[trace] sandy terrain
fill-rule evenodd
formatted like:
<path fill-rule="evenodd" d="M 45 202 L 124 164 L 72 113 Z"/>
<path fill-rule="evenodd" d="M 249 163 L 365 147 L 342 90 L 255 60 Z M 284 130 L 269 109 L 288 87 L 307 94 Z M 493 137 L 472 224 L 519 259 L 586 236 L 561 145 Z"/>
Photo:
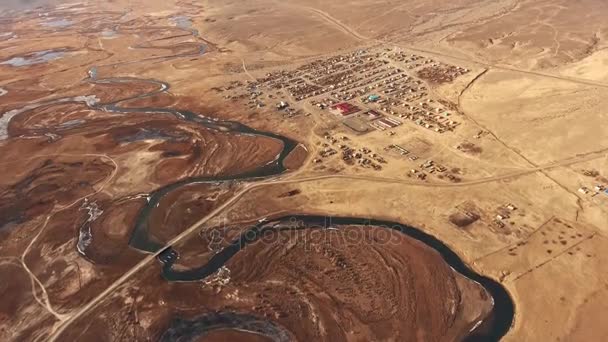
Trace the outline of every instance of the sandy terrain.
<path fill-rule="evenodd" d="M 607 236 L 608 208 L 608 103 L 607 6 L 603 1 L 519 0 L 400 1 L 354 0 L 331 2 L 317 0 L 167 1 L 126 0 L 69 2 L 57 1 L 4 1 L 0 6 L 0 271 L 0 296 L 0 339 L 9 341 L 62 340 L 176 340 L 181 337 L 204 341 L 337 340 L 449 341 L 466 339 L 472 328 L 486 339 L 512 341 L 601 341 L 608 336 L 601 317 L 608 308 Z M 449 260 L 415 238 L 380 228 L 346 226 L 333 230 L 300 229 L 277 232 L 274 240 L 256 240 L 222 263 L 211 262 L 257 220 L 296 214 L 377 219 L 407 224 L 440 240 L 475 276 L 492 278 L 483 285 L 449 267 Z M 167 264 L 177 272 L 200 267 L 210 262 L 212 273 L 203 278 L 184 282 L 167 279 Z M 487 294 L 489 285 L 504 289 L 515 313 L 499 311 Z M 392 244 L 380 244 L 372 237 L 379 230 L 395 238 Z M 358 109 L 355 114 L 340 113 L 342 101 Z M 357 244 L 341 238 L 360 233 Z"/>

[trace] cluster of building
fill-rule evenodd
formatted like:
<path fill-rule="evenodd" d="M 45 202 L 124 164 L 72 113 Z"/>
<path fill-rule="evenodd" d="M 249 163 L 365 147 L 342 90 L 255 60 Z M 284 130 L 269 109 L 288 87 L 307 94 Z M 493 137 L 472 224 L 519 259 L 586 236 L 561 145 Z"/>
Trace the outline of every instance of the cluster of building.
<path fill-rule="evenodd" d="M 460 124 L 454 119 L 458 111 L 455 105 L 433 97 L 425 80 L 445 79 L 452 79 L 466 73 L 467 69 L 448 65 L 423 56 L 386 49 L 375 48 L 367 50 L 359 50 L 313 61 L 292 69 L 273 71 L 253 81 L 234 82 L 220 90 L 231 92 L 226 97 L 234 100 L 241 99 L 247 101 L 250 108 L 275 107 L 277 112 L 289 119 L 305 110 L 319 111 L 320 117 L 334 123 L 339 123 L 359 134 L 374 131 L 386 131 L 390 136 L 399 134 L 399 127 L 408 121 L 422 128 L 441 133 L 454 130 Z M 385 159 L 364 149 L 357 149 L 327 134 L 315 163 L 321 163 L 323 159 L 338 155 L 346 164 L 372 168 L 378 170 L 382 169 Z M 422 179 L 432 174 L 458 182 L 458 176 L 446 172 L 447 168 L 430 159 L 408 173 Z M 403 147 L 391 144 L 392 149 L 414 161 L 419 158 Z M 444 76 L 430 75 L 431 71 Z"/>
<path fill-rule="evenodd" d="M 450 82 L 458 77 L 470 72 L 467 68 L 449 65 L 432 59 L 413 54 L 408 54 L 402 51 L 399 51 L 388 54 L 389 59 L 406 64 L 408 69 L 417 69 L 417 76 L 422 79 L 426 80 L 433 83 L 441 83 Z"/>
<path fill-rule="evenodd" d="M 402 124 L 400 121 L 390 117 L 382 117 L 375 120 L 369 125 L 379 130 L 383 131 L 387 129 L 391 129 L 396 127 Z"/>
<path fill-rule="evenodd" d="M 461 179 L 451 173 L 446 172 L 448 168 L 435 162 L 435 161 L 429 159 L 420 164 L 418 168 L 414 168 L 409 171 L 410 175 L 416 177 L 420 179 L 426 179 L 428 175 L 436 174 L 438 178 L 442 179 L 446 179 L 452 182 L 459 182 Z M 408 158 L 413 161 L 418 160 L 418 156 L 412 155 Z"/>
<path fill-rule="evenodd" d="M 432 99 L 427 99 L 423 102 L 420 102 L 416 105 L 405 103 L 401 103 L 400 105 L 403 109 L 397 109 L 393 107 L 384 107 L 383 109 L 387 112 L 396 116 L 412 122 L 420 126 L 434 131 L 440 133 L 447 131 L 452 131 L 461 124 L 454 120 L 450 111 L 446 110 L 442 105 L 437 103 Z"/>
<path fill-rule="evenodd" d="M 251 109 L 266 107 L 268 102 L 273 103 L 275 106 L 278 112 L 282 114 L 284 118 L 292 118 L 304 112 L 300 109 L 290 106 L 288 102 L 284 100 L 285 96 L 283 90 L 275 90 L 273 94 L 272 89 L 266 89 L 259 87 L 258 82 L 246 81 L 245 83 L 238 81 L 232 81 L 226 86 L 219 88 L 215 87 L 214 90 L 221 93 L 225 93 L 224 99 L 235 101 L 246 101 L 247 106 Z"/>
<path fill-rule="evenodd" d="M 408 54 L 403 51 L 395 51 L 391 52 L 390 50 L 386 52 L 386 57 L 393 61 L 400 62 L 407 65 L 407 69 L 413 69 L 421 66 L 424 63 L 425 57 L 413 54 Z"/>
<path fill-rule="evenodd" d="M 602 193 L 607 196 L 608 196 L 608 187 L 602 184 L 596 184 L 596 185 L 590 188 L 590 187 L 583 186 L 578 189 L 578 192 L 584 195 L 589 195 L 594 196 L 598 195 Z"/>
<path fill-rule="evenodd" d="M 319 152 L 319 157 L 313 160 L 314 163 L 321 163 L 324 159 L 337 154 L 340 153 L 341 159 L 348 165 L 357 165 L 364 168 L 371 168 L 378 171 L 382 169 L 381 164 L 386 164 L 387 162 L 383 157 L 373 152 L 368 147 L 364 147 L 357 149 L 351 146 L 347 143 L 351 140 L 347 137 L 343 136 L 339 139 L 336 138 L 329 133 L 325 133 L 324 137 L 327 142 L 321 144 L 322 148 Z"/>
<path fill-rule="evenodd" d="M 511 218 L 513 212 L 517 210 L 517 208 L 514 204 L 510 203 L 509 203 L 497 209 L 497 211 L 493 222 L 497 227 L 502 228 L 506 226 L 506 224 L 507 220 Z"/>
<path fill-rule="evenodd" d="M 452 118 L 453 111 L 438 100 L 432 98 L 425 83 L 419 76 L 421 71 L 425 75 L 429 73 L 430 67 L 436 73 L 446 79 L 452 79 L 467 72 L 467 69 L 448 65 L 423 56 L 390 50 L 372 49 L 356 51 L 310 62 L 292 70 L 282 70 L 268 73 L 263 77 L 247 84 L 250 107 L 262 107 L 266 104 L 259 99 L 264 95 L 262 89 L 273 91 L 279 96 L 284 96 L 276 100 L 299 102 L 305 100 L 322 110 L 327 110 L 334 114 L 335 120 L 342 120 L 345 125 L 359 133 L 375 130 L 389 130 L 402 124 L 406 120 L 420 126 L 440 133 L 453 130 L 460 124 Z"/>
<path fill-rule="evenodd" d="M 431 159 L 429 159 L 418 165 L 418 168 L 413 168 L 409 170 L 409 176 L 414 176 L 422 180 L 426 179 L 429 174 L 431 175 L 435 174 L 441 179 L 446 179 L 453 182 L 459 182 L 461 179 L 455 175 L 449 172 L 447 167 Z M 411 162 L 415 161 L 419 159 L 419 157 L 406 148 L 400 145 L 393 144 L 386 147 L 385 150 L 387 151 L 391 150 L 398 153 L 402 156 L 408 158 Z"/>

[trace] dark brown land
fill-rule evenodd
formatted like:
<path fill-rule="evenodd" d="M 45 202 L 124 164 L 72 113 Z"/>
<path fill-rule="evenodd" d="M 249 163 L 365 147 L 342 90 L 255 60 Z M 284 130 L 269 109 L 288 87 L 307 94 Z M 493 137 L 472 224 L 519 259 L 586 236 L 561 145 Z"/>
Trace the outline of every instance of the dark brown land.
<path fill-rule="evenodd" d="M 335 341 L 396 339 L 408 340 L 414 336 L 417 340 L 432 341 L 457 340 L 466 335 L 477 321 L 484 318 L 492 308 L 491 299 L 483 288 L 455 273 L 437 253 L 429 247 L 398 232 L 376 227 L 350 226 L 336 230 L 316 229 L 283 231 L 270 234 L 247 246 L 214 275 L 200 282 L 184 283 L 168 283 L 158 275 L 159 267 L 148 268 L 145 277 L 116 292 L 112 299 L 91 314 L 101 318 L 91 323 L 85 319 L 76 324 L 62 338 L 70 338 L 82 334 L 82 338 L 92 338 L 102 330 L 106 339 L 127 338 L 139 340 L 152 335 L 154 339 L 162 336 L 170 319 L 177 317 L 188 320 L 213 312 L 232 312 L 251 315 L 284 327 L 297 341 L 322 340 Z M 112 329 L 118 322 L 132 320 L 134 316 L 149 323 L 147 331 L 128 328 L 118 331 Z M 216 332 L 201 339 L 222 337 L 228 332 Z M 131 302 L 127 306 L 118 304 L 124 300 Z M 161 302 L 159 310 L 152 310 Z"/>
<path fill-rule="evenodd" d="M 0 12 L 0 341 L 160 340 L 177 319 L 194 320 L 221 314 L 245 315 L 302 341 L 453 341 L 462 340 L 492 309 L 492 300 L 481 286 L 457 273 L 432 249 L 406 236 L 376 227 L 349 226 L 334 230 L 290 230 L 250 244 L 209 277 L 193 282 L 170 282 L 162 277 L 160 260 L 129 245 L 139 219 L 154 194 L 178 184 L 151 207 L 147 227 L 150 239 L 162 246 L 168 243 L 179 253 L 174 270 L 198 268 L 259 220 L 296 213 L 384 219 L 417 227 L 444 242 L 474 271 L 492 278 L 509 291 L 517 310 L 515 322 L 504 330 L 506 341 L 571 340 L 596 341 L 606 335 L 601 313 L 607 312 L 606 199 L 599 186 L 607 186 L 606 84 L 606 5 L 600 1 L 526 0 L 431 2 L 425 0 L 391 1 L 258 0 L 254 1 L 127 0 L 79 1 L 2 1 Z M 230 120 L 300 142 L 284 161 L 286 172 L 262 179 L 232 180 L 237 176 L 273 163 L 284 146 L 279 139 L 210 129 L 178 115 L 187 111 L 212 120 Z M 343 125 L 344 118 L 316 105 L 333 100 L 347 102 L 398 121 L 395 127 L 358 133 Z M 262 341 L 282 339 L 228 325 L 194 337 L 204 341 L 241 340 Z M 409 152 L 402 154 L 387 148 L 397 144 Z M 280 101 L 287 101 L 291 110 L 276 108 Z M 371 93 L 380 95 L 379 102 L 367 102 Z"/>

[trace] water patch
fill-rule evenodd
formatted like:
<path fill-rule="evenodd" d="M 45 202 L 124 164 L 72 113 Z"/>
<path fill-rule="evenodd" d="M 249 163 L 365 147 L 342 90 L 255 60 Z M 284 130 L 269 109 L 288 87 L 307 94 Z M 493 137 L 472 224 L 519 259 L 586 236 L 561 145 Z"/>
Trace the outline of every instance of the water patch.
<path fill-rule="evenodd" d="M 130 143 L 139 141 L 152 140 L 161 140 L 180 141 L 184 141 L 188 139 L 187 137 L 182 137 L 168 133 L 155 129 L 150 129 L 142 128 L 137 131 L 137 133 L 115 139 L 122 143 Z"/>
<path fill-rule="evenodd" d="M 76 127 L 86 122 L 82 119 L 74 119 L 62 123 L 57 126 L 60 129 L 68 129 Z"/>
<path fill-rule="evenodd" d="M 73 23 L 73 22 L 67 19 L 55 19 L 57 20 L 46 21 L 41 24 L 48 27 L 57 28 L 63 28 L 71 26 Z"/>
<path fill-rule="evenodd" d="M 40 51 L 24 56 L 14 57 L 8 60 L 1 62 L 0 65 L 10 65 L 14 67 L 19 67 L 32 65 L 44 63 L 58 59 L 63 57 L 66 53 L 65 51 L 43 50 L 45 51 Z"/>
<path fill-rule="evenodd" d="M 193 341 L 215 330 L 231 330 L 229 329 L 257 334 L 264 336 L 275 342 L 286 342 L 291 341 L 290 335 L 286 329 L 274 322 L 248 314 L 244 314 L 233 312 L 214 312 L 188 320 L 177 317 L 171 321 L 168 328 L 161 336 L 160 341 L 164 342 L 185 341 Z"/>
<path fill-rule="evenodd" d="M 113 30 L 108 29 L 104 29 L 101 33 L 101 37 L 104 39 L 112 39 L 117 38 L 117 32 Z"/>
<path fill-rule="evenodd" d="M 88 72 L 89 77 L 93 80 L 95 80 L 97 79 L 98 71 L 97 67 L 93 67 L 89 69 Z"/>
<path fill-rule="evenodd" d="M 189 29 L 192 27 L 193 23 L 190 17 L 184 16 L 175 16 L 171 18 L 172 22 L 178 27 L 184 29 Z"/>
<path fill-rule="evenodd" d="M 15 37 L 16 36 L 12 33 L 14 32 L 3 32 L 5 33 L 0 33 L 0 41 L 4 41 L 9 40 Z"/>
<path fill-rule="evenodd" d="M 191 18 L 187 16 L 175 16 L 171 18 L 171 20 L 174 25 L 182 29 L 190 31 L 195 37 L 199 37 L 200 35 L 198 30 L 193 27 L 193 23 Z"/>
<path fill-rule="evenodd" d="M 88 217 L 81 227 L 79 232 L 79 236 L 77 246 L 78 251 L 81 255 L 86 256 L 85 253 L 86 248 L 90 245 L 93 239 L 91 228 L 91 223 L 95 221 L 99 217 L 103 214 L 103 210 L 100 209 L 96 202 L 90 202 L 86 198 L 80 209 L 88 211 Z"/>
<path fill-rule="evenodd" d="M 96 105 L 100 100 L 94 95 L 87 96 L 79 96 L 72 98 L 65 98 L 50 102 L 37 103 L 28 105 L 19 109 L 15 109 L 8 112 L 3 113 L 0 117 L 0 140 L 8 139 L 8 126 L 12 118 L 17 115 L 42 106 L 53 104 L 63 103 L 70 102 L 78 102 L 85 103 L 87 106 L 92 107 Z"/>

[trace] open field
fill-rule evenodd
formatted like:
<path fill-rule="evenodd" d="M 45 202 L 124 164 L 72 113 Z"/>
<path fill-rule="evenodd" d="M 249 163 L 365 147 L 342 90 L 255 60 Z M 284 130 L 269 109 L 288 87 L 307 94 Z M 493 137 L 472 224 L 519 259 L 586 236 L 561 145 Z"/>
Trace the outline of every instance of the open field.
<path fill-rule="evenodd" d="M 608 140 L 607 5 L 600 0 L 400 1 L 238 0 L 130 0 L 72 2 L 56 0 L 0 3 L 0 292 L 0 341 L 120 340 L 287 341 L 459 341 L 464 339 L 518 341 L 601 341 L 608 336 L 601 317 L 608 308 Z"/>

